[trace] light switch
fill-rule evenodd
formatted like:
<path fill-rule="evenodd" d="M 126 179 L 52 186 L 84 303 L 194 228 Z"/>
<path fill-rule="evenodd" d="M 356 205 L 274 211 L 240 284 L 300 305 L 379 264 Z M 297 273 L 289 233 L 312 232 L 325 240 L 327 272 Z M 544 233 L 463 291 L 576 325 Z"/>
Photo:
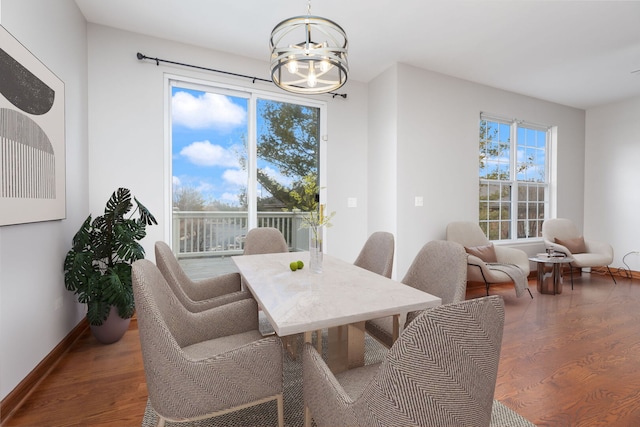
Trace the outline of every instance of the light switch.
<path fill-rule="evenodd" d="M 421 196 L 416 196 L 415 199 L 415 205 L 416 207 L 420 207 L 424 205 L 423 197 Z"/>
<path fill-rule="evenodd" d="M 353 197 L 349 197 L 351 198 L 348 198 L 348 207 L 351 208 L 356 208 L 357 206 L 357 198 Z"/>

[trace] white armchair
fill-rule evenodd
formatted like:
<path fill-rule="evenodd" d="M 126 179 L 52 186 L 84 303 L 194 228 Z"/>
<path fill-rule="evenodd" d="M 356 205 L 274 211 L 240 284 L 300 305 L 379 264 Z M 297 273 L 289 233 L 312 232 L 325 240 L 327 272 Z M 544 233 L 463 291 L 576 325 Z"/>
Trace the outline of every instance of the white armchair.
<path fill-rule="evenodd" d="M 467 280 L 484 283 L 489 296 L 489 284 L 514 282 L 518 297 L 525 288 L 533 299 L 533 297 L 526 281 L 530 271 L 528 256 L 525 252 L 519 249 L 502 246 L 496 246 L 491 243 L 476 222 L 449 222 L 446 231 L 447 240 L 456 242 L 464 246 L 469 254 L 467 265 Z"/>
<path fill-rule="evenodd" d="M 598 267 L 605 266 L 615 284 L 616 281 L 609 267 L 613 260 L 614 255 L 612 246 L 607 243 L 599 241 L 585 239 L 571 220 L 563 218 L 547 219 L 543 222 L 542 231 L 545 247 L 554 251 L 562 253 L 574 259 L 570 264 L 572 289 L 573 289 L 573 268 L 577 268 Z"/>

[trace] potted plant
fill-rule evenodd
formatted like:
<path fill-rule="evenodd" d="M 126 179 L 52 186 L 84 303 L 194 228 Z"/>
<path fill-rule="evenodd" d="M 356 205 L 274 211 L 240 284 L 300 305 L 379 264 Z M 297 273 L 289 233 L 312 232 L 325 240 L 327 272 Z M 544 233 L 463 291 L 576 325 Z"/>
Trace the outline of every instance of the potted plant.
<path fill-rule="evenodd" d="M 87 320 L 96 338 L 103 343 L 110 343 L 119 340 L 126 331 L 135 308 L 131 275 L 131 263 L 145 256 L 144 248 L 137 242 L 146 236 L 146 225 L 158 224 L 153 215 L 134 197 L 136 208 L 130 213 L 133 207 L 130 189 L 118 188 L 111 196 L 107 203 L 103 215 L 93 218 L 89 215 L 73 238 L 72 249 L 67 253 L 64 263 L 64 271 L 65 287 L 76 294 L 79 302 L 87 304 Z"/>

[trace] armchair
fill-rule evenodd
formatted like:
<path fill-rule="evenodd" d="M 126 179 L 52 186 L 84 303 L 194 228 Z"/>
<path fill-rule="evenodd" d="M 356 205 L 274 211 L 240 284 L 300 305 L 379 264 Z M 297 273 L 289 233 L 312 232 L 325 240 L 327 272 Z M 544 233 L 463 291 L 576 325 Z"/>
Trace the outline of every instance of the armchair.
<path fill-rule="evenodd" d="M 442 304 L 446 304 L 463 301 L 466 295 L 467 275 L 467 254 L 462 246 L 454 242 L 440 241 L 431 241 L 423 246 L 414 259 L 403 279 L 402 283 L 436 296 L 441 298 Z M 389 317 L 370 320 L 365 322 L 365 330 L 371 335 L 387 347 L 391 347 L 395 340 L 393 336 L 393 319 Z M 417 313 L 408 314 L 404 325 L 405 329 Z"/>
<path fill-rule="evenodd" d="M 533 299 L 533 296 L 528 286 L 527 277 L 530 271 L 530 266 L 527 254 L 519 249 L 502 246 L 494 246 L 488 239 L 478 224 L 471 222 L 451 222 L 446 229 L 446 239 L 463 245 L 469 254 L 467 273 L 467 280 L 485 283 L 487 295 L 489 295 L 489 286 L 493 283 L 504 283 L 513 282 L 518 297 L 523 295 L 525 288 Z"/>
<path fill-rule="evenodd" d="M 609 267 L 613 260 L 613 248 L 607 243 L 599 241 L 585 239 L 571 220 L 562 218 L 548 219 L 543 222 L 542 231 L 545 247 L 554 251 L 562 253 L 574 259 L 570 264 L 572 290 L 573 288 L 573 268 L 600 267 L 605 265 L 614 283 L 617 283 Z"/>
<path fill-rule="evenodd" d="M 199 420 L 273 400 L 277 401 L 279 427 L 283 427 L 283 349 L 278 337 L 263 338 L 258 329 L 257 303 L 252 299 L 245 299 L 197 313 L 190 312 L 180 303 L 156 266 L 148 260 L 142 259 L 132 264 L 132 279 L 144 367 L 150 403 L 159 417 L 158 426 L 163 426 L 167 420 L 172 421 Z"/>
<path fill-rule="evenodd" d="M 353 369 L 334 375 L 316 350 L 306 343 L 303 350 L 303 391 L 305 406 L 305 427 L 311 426 L 311 416 L 318 427 L 329 426 L 426 426 L 434 427 L 456 425 L 465 426 L 490 426 L 504 322 L 504 306 L 501 296 L 491 296 L 437 307 L 422 312 L 403 332 L 387 354 L 383 362 Z"/>
<path fill-rule="evenodd" d="M 288 252 L 289 250 L 288 245 L 283 235 L 278 229 L 271 227 L 260 227 L 249 230 L 246 236 L 244 244 L 244 255 L 275 253 Z"/>
<path fill-rule="evenodd" d="M 394 250 L 394 237 L 392 233 L 379 231 L 371 234 L 365 243 L 354 263 L 355 265 L 386 277 L 391 278 L 393 266 Z"/>
<path fill-rule="evenodd" d="M 241 277 L 239 273 L 229 273 L 198 281 L 191 280 L 184 271 L 170 248 L 165 242 L 157 241 L 155 245 L 155 254 L 157 266 L 179 301 L 191 312 L 198 312 L 251 297 L 250 293 L 246 291 L 241 291 Z"/>

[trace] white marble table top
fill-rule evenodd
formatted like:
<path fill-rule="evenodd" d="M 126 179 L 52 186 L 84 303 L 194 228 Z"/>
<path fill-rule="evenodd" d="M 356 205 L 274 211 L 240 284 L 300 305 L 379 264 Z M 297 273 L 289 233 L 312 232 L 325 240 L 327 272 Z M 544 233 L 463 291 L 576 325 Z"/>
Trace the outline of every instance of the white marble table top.
<path fill-rule="evenodd" d="M 309 261 L 309 252 L 284 253 L 257 255 L 242 255 L 232 257 L 244 279 L 247 286 L 261 307 L 278 335 L 284 336 L 363 321 L 433 307 L 441 304 L 440 298 L 371 272 L 331 256 L 324 254 L 323 273 L 312 273 L 308 267 Z M 301 259 L 306 266 L 301 270 L 291 271 L 289 263 Z"/>

